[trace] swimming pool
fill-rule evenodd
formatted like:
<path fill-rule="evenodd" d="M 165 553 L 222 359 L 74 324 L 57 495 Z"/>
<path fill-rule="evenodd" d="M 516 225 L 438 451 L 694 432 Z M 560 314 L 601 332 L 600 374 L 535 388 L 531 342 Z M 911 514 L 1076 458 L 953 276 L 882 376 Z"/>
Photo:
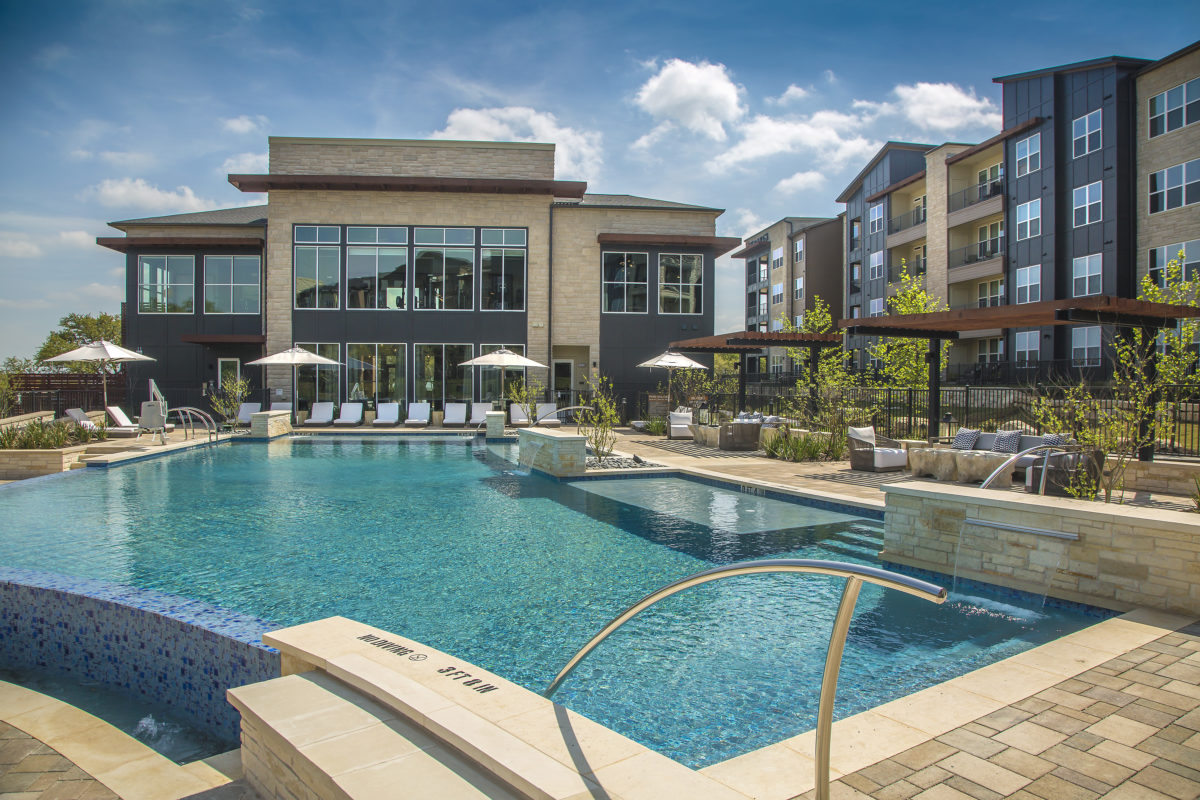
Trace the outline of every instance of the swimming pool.
<path fill-rule="evenodd" d="M 0 489 L 0 511 L 16 523 L 0 536 L 0 564 L 108 580 L 183 595 L 287 624 L 340 614 L 428 643 L 540 692 L 577 649 L 616 613 L 657 586 L 718 564 L 763 557 L 821 558 L 875 564 L 883 524 L 834 509 L 817 509 L 686 480 L 654 478 L 558 481 L 514 471 L 512 447 L 443 440 L 328 440 L 307 437 L 262 444 L 236 444 Z M 554 699 L 692 767 L 714 763 L 813 727 L 825 646 L 842 582 L 826 577 L 748 576 L 699 587 L 669 599 L 623 628 L 583 663 Z M 865 585 L 847 644 L 836 710 L 841 717 L 918 690 L 1093 623 L 1098 618 L 1075 610 L 1030 608 L 1005 594 L 972 590 L 973 602 L 956 597 L 938 608 L 908 596 Z"/>

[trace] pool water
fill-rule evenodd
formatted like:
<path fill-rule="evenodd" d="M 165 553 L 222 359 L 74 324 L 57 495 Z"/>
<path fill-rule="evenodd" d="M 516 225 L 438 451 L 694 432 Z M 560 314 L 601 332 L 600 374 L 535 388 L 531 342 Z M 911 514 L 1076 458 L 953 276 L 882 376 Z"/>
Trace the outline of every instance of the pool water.
<path fill-rule="evenodd" d="M 757 558 L 817 558 L 876 565 L 883 523 L 687 480 L 655 478 L 560 481 L 520 473 L 512 446 L 472 444 L 465 440 L 327 440 L 305 437 L 264 444 L 241 443 L 0 488 L 0 511 L 15 523 L 0 535 L 0 564 L 115 581 L 199 599 L 288 625 L 339 614 L 395 632 L 462 657 L 540 693 L 575 651 L 612 617 L 656 587 L 716 565 Z M 581 664 L 554 699 L 692 767 L 714 763 L 813 728 L 825 648 L 843 581 L 823 576 L 743 576 L 698 587 L 668 599 L 624 627 Z M 1098 621 L 1083 611 L 1045 608 L 978 588 L 941 606 L 864 584 L 846 647 L 836 713 L 847 716 L 1003 658 Z"/>

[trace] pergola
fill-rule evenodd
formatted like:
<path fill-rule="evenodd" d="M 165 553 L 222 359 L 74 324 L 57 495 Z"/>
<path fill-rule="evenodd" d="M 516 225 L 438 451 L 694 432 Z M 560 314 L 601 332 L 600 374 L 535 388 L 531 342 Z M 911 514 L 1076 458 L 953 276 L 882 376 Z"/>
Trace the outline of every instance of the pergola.
<path fill-rule="evenodd" d="M 1001 328 L 1036 327 L 1060 325 L 1098 324 L 1142 329 L 1155 336 L 1160 329 L 1174 326 L 1182 319 L 1200 317 L 1200 308 L 1108 296 L 1092 296 L 1013 305 L 960 309 L 922 314 L 893 315 L 865 318 L 842 319 L 837 323 L 847 334 L 930 340 L 926 359 L 929 369 L 928 429 L 932 438 L 940 421 L 940 353 L 942 340 L 958 340 L 960 332 Z M 1153 460 L 1152 445 L 1138 454 L 1141 460 Z M 1150 352 L 1149 369 L 1152 377 L 1156 368 L 1157 352 Z"/>
<path fill-rule="evenodd" d="M 739 355 L 738 368 L 738 409 L 745 406 L 745 356 L 760 353 L 765 347 L 791 347 L 807 349 L 812 380 L 809 388 L 815 392 L 816 364 L 819 350 L 830 347 L 841 347 L 844 337 L 837 333 L 821 333 L 742 331 L 678 341 L 670 343 L 670 349 L 678 352 L 691 353 L 730 353 Z"/>

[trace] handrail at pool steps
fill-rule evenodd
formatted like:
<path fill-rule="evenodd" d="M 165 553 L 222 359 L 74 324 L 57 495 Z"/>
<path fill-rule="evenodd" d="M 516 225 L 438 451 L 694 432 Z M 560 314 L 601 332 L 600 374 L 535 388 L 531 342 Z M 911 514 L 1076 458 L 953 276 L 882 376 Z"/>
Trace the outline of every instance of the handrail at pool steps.
<path fill-rule="evenodd" d="M 197 418 L 204 424 L 209 442 L 216 441 L 218 429 L 214 417 L 196 407 L 184 406 L 183 407 L 171 408 L 168 413 L 178 413 L 185 430 L 185 438 L 195 438 L 195 428 L 192 418 Z"/>
<path fill-rule="evenodd" d="M 1021 458 L 1039 451 L 1046 451 L 1044 458 L 1038 494 L 1044 495 L 1047 476 L 1049 471 L 1048 466 L 1049 459 L 1077 452 L 1081 452 L 1081 448 L 1077 446 L 1064 446 L 1044 444 L 1040 444 L 1011 455 L 984 480 L 980 486 L 981 489 L 987 489 L 993 481 L 1007 469 L 1011 471 L 1011 465 Z"/>
<path fill-rule="evenodd" d="M 638 614 L 666 598 L 692 587 L 726 578 L 752 574 L 793 573 L 819 574 L 847 578 L 830 636 L 820 691 L 816 732 L 815 785 L 817 800 L 828 800 L 830 747 L 834 701 L 845 641 L 861 585 L 863 581 L 910 594 L 937 604 L 944 603 L 948 596 L 945 588 L 919 579 L 873 567 L 836 561 L 804 559 L 774 559 L 740 563 L 706 570 L 678 580 L 652 592 L 630 606 L 606 625 L 569 660 L 543 693 L 549 699 L 581 661 L 610 635 Z"/>

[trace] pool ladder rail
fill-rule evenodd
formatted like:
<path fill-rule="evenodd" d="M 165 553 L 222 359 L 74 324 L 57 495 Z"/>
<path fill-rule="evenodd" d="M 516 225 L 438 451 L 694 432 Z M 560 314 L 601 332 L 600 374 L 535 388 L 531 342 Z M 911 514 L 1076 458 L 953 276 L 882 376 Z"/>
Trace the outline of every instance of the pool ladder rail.
<path fill-rule="evenodd" d="M 213 417 L 206 412 L 198 408 L 188 406 L 169 408 L 168 415 L 174 414 L 178 416 L 186 438 L 196 438 L 196 422 L 199 421 L 203 425 L 209 442 L 218 441 L 218 426 Z"/>
<path fill-rule="evenodd" d="M 1081 452 L 1081 448 L 1077 446 L 1065 446 L 1041 444 L 1011 455 L 981 483 L 980 488 L 985 489 L 989 488 L 992 482 L 1007 470 L 1011 472 L 1013 464 L 1026 455 L 1031 455 L 1039 451 L 1045 451 L 1038 494 L 1044 495 L 1050 459 Z"/>
<path fill-rule="evenodd" d="M 834 561 L 803 559 L 776 559 L 740 563 L 703 571 L 681 579 L 652 592 L 630 606 L 606 625 L 569 660 L 543 693 L 549 699 L 584 658 L 614 632 L 640 613 L 666 598 L 695 586 L 727 578 L 755 574 L 788 573 L 816 574 L 847 578 L 831 631 L 820 691 L 816 735 L 815 784 L 817 800 L 828 800 L 830 745 L 836 689 L 846 637 L 862 583 L 866 582 L 903 592 L 937 604 L 944 603 L 948 596 L 945 588 L 915 578 L 868 566 Z"/>

